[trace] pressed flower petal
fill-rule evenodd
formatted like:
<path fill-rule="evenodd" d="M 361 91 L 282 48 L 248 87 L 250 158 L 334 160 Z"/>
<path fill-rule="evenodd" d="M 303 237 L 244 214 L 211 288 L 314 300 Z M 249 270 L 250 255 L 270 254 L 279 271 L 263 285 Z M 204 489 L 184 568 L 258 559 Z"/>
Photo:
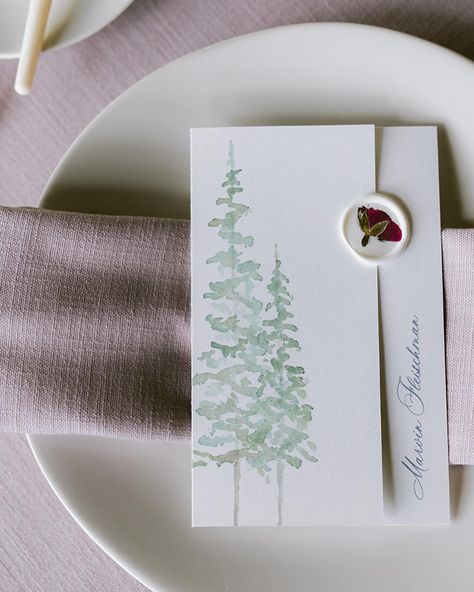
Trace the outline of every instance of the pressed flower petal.
<path fill-rule="evenodd" d="M 390 216 L 385 212 L 381 210 L 369 207 L 367 212 L 368 214 L 368 220 L 370 228 L 379 223 L 386 221 L 390 222 L 391 220 Z"/>
<path fill-rule="evenodd" d="M 400 227 L 394 222 L 390 221 L 383 233 L 380 234 L 378 238 L 384 241 L 396 242 L 400 242 L 402 238 L 402 232 Z"/>

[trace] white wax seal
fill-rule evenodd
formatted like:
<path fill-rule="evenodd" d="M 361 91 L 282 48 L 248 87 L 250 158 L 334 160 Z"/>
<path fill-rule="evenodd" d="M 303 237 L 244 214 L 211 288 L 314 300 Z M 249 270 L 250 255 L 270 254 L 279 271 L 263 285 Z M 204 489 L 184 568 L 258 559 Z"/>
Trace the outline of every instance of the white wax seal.
<path fill-rule="evenodd" d="M 374 193 L 352 202 L 345 210 L 342 219 L 342 232 L 344 240 L 356 255 L 367 263 L 379 264 L 400 255 L 405 249 L 410 239 L 410 227 L 407 216 L 402 205 L 394 198 L 378 193 Z"/>

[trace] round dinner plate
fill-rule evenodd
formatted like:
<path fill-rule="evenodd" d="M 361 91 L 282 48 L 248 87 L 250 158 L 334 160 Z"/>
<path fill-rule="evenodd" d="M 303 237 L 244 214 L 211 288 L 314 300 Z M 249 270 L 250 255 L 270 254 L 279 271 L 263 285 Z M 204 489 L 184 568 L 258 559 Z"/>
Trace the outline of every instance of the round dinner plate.
<path fill-rule="evenodd" d="M 189 214 L 189 128 L 202 126 L 355 123 L 439 125 L 443 225 L 467 225 L 474 217 L 474 65 L 460 56 L 425 41 L 383 29 L 344 24 L 309 24 L 273 29 L 228 41 L 179 59 L 152 74 L 126 92 L 97 117 L 72 146 L 52 176 L 42 200 L 42 207 L 68 210 L 181 217 Z M 190 446 L 72 436 L 29 436 L 29 440 L 38 461 L 55 492 L 83 528 L 112 557 L 152 590 L 167 592 L 301 592 L 327 591 L 376 592 L 469 590 L 474 573 L 471 554 L 474 525 L 474 469 L 451 468 L 452 524 L 448 527 L 368 527 L 191 529 Z"/>
<path fill-rule="evenodd" d="M 53 0 L 47 26 L 44 45 L 45 49 L 50 49 L 68 46 L 84 39 L 100 30 L 121 14 L 134 0 Z M 0 0 L 0 58 L 14 58 L 19 56 L 27 15 L 29 0 Z"/>

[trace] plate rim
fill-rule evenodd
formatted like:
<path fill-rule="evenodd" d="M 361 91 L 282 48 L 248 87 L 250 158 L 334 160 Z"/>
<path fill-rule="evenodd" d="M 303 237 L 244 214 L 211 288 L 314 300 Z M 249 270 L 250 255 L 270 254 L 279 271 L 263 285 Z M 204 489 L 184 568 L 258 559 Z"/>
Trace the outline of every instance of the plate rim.
<path fill-rule="evenodd" d="M 127 562 L 124 558 L 118 556 L 108 548 L 106 543 L 102 541 L 99 535 L 90 527 L 82 519 L 79 512 L 74 509 L 73 505 L 68 503 L 63 497 L 54 482 L 49 476 L 47 471 L 40 458 L 40 454 L 35 447 L 35 439 L 42 436 L 42 434 L 31 434 L 27 433 L 25 436 L 34 458 L 39 467 L 41 472 L 50 488 L 61 504 L 77 524 L 94 543 L 111 559 L 128 574 L 148 589 L 158 591 L 154 582 L 148 581 L 147 577 L 136 570 L 132 563 Z M 74 437 L 74 435 L 70 435 L 62 434 L 61 437 Z"/>
<path fill-rule="evenodd" d="M 344 28 L 361 31 L 365 30 L 375 34 L 382 33 L 395 38 L 403 38 L 407 41 L 452 57 L 457 61 L 461 61 L 469 67 L 474 68 L 474 61 L 455 51 L 425 39 L 403 32 L 388 28 L 360 23 L 330 21 L 326 22 L 316 22 L 300 23 L 270 27 L 260 30 L 247 33 L 217 42 L 178 57 L 149 73 L 134 83 L 116 97 L 97 113 L 93 118 L 81 131 L 65 152 L 53 170 L 47 181 L 40 198 L 39 208 L 48 197 L 49 192 L 55 184 L 56 179 L 68 160 L 70 155 L 82 141 L 84 137 L 102 116 L 117 103 L 123 100 L 140 85 L 150 79 L 158 72 L 162 72 L 194 57 L 219 48 L 219 47 L 241 42 L 249 38 L 270 34 L 281 31 L 305 28 L 328 29 L 334 27 L 338 29 Z M 129 0 L 131 4 L 135 0 Z"/>

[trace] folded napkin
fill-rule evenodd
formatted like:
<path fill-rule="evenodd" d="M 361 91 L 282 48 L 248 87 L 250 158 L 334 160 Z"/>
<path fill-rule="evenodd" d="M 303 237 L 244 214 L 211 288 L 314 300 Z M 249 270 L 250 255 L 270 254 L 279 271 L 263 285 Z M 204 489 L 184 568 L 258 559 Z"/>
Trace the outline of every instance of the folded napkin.
<path fill-rule="evenodd" d="M 83 434 L 170 441 L 188 441 L 190 437 L 190 288 L 189 223 L 184 221 L 71 213 L 29 208 L 0 208 L 0 232 L 2 247 L 0 254 L 0 431 Z M 443 250 L 446 308 L 446 350 L 449 418 L 450 460 L 453 464 L 474 464 L 474 230 L 444 230 Z"/>
<path fill-rule="evenodd" d="M 444 286 L 445 291 L 446 339 L 446 361 L 448 404 L 449 456 L 451 464 L 474 464 L 474 229 L 447 229 L 442 232 Z"/>
<path fill-rule="evenodd" d="M 127 438 L 179 441 L 190 439 L 190 362 L 189 311 L 190 307 L 189 224 L 185 221 L 67 213 L 29 208 L 0 208 L 0 430 L 16 432 L 90 434 Z"/>

